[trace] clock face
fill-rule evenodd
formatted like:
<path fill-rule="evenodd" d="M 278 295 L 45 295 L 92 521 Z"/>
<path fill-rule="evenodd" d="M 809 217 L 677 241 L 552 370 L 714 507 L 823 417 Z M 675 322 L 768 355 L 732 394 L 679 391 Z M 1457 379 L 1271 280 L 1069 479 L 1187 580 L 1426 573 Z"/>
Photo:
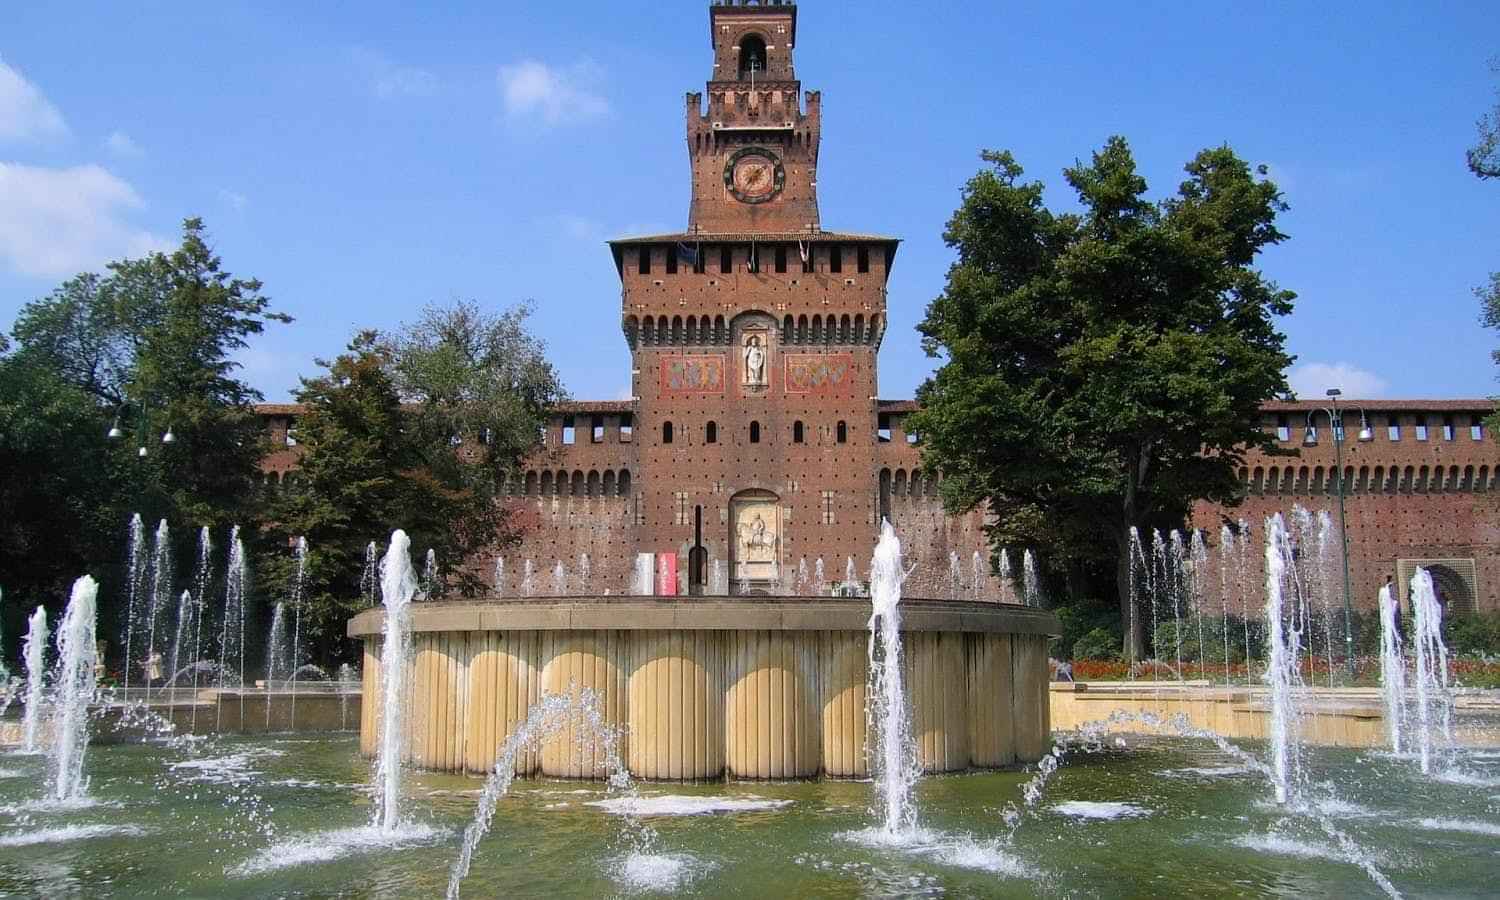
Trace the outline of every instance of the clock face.
<path fill-rule="evenodd" d="M 743 203 L 761 203 L 772 199 L 783 188 L 785 181 L 785 171 L 779 158 L 769 150 L 758 148 L 743 148 L 732 155 L 725 167 L 724 176 L 725 185 L 732 196 Z"/>

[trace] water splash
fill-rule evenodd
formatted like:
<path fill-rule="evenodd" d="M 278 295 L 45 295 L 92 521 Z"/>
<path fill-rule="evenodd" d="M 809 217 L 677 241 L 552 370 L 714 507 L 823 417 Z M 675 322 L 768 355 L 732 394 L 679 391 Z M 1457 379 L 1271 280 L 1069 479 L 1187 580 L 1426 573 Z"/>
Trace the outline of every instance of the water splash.
<path fill-rule="evenodd" d="M 426 554 L 424 566 L 420 581 L 420 592 L 422 600 L 433 600 L 438 599 L 442 591 L 442 584 L 439 573 L 435 549 L 429 548 Z"/>
<path fill-rule="evenodd" d="M 1296 706 L 1296 689 L 1300 686 L 1299 661 L 1302 645 L 1302 630 L 1306 620 L 1294 594 L 1290 605 L 1286 602 L 1287 566 L 1291 553 L 1283 518 L 1278 514 L 1267 519 L 1265 547 L 1266 573 L 1266 617 L 1269 629 L 1269 656 L 1265 678 L 1270 688 L 1271 701 L 1269 738 L 1272 756 L 1273 784 L 1276 802 L 1284 805 L 1292 798 L 1297 774 L 1298 731 L 1298 712 Z"/>
<path fill-rule="evenodd" d="M 367 544 L 365 552 L 365 564 L 360 583 L 364 605 L 367 609 L 375 605 L 379 587 L 379 549 L 376 541 L 372 541 Z"/>
<path fill-rule="evenodd" d="M 169 529 L 166 519 L 161 519 L 155 533 L 151 565 L 151 587 L 146 616 L 146 655 L 143 661 L 146 674 L 146 687 L 150 689 L 152 680 L 160 678 L 163 662 L 160 645 L 164 614 L 171 606 L 175 598 L 172 583 L 174 574 Z"/>
<path fill-rule="evenodd" d="M 900 613 L 901 587 L 907 573 L 903 568 L 900 542 L 889 520 L 884 520 L 872 563 L 870 635 L 868 646 L 869 683 L 867 713 L 874 739 L 871 769 L 876 785 L 877 816 L 884 833 L 892 835 L 913 831 L 918 823 L 912 793 L 920 771 L 904 690 L 901 654 Z"/>
<path fill-rule="evenodd" d="M 232 528 L 230 536 L 230 551 L 226 576 L 224 613 L 220 637 L 219 686 L 221 690 L 229 686 L 228 679 L 235 678 L 234 687 L 244 687 L 245 607 L 249 586 L 248 564 L 243 542 L 240 537 L 240 525 Z M 244 721 L 244 695 L 240 693 L 240 722 Z M 223 704 L 216 704 L 221 726 Z"/>
<path fill-rule="evenodd" d="M 57 802 L 77 801 L 86 794 L 87 782 L 83 774 L 83 766 L 89 740 L 88 707 L 97 694 L 96 669 L 97 656 L 96 621 L 97 581 L 86 575 L 74 581 L 69 602 L 57 634 L 58 669 L 55 678 L 55 706 L 52 741 L 49 756 L 48 798 Z"/>
<path fill-rule="evenodd" d="M 123 689 L 128 694 L 134 662 L 134 651 L 136 640 L 135 629 L 142 614 L 141 604 L 149 562 L 144 525 L 142 516 L 138 513 L 133 515 L 129 523 L 127 553 L 127 608 L 124 646 L 125 660 L 123 679 Z"/>
<path fill-rule="evenodd" d="M 1416 663 L 1416 720 L 1421 772 L 1425 775 L 1432 774 L 1435 730 L 1443 741 L 1442 751 L 1452 746 L 1451 714 L 1452 710 L 1447 651 L 1441 632 L 1443 611 L 1438 602 L 1431 577 L 1425 568 L 1417 568 L 1410 582 L 1410 598 L 1414 621 L 1414 636 Z"/>
<path fill-rule="evenodd" d="M 496 555 L 494 563 L 492 577 L 495 596 L 504 596 L 505 572 L 505 560 L 503 556 Z"/>
<path fill-rule="evenodd" d="M 603 752 L 605 769 L 610 775 L 609 787 L 613 791 L 632 789 L 628 774 L 620 759 L 618 730 L 607 723 L 598 695 L 590 689 L 572 686 L 567 693 L 543 695 L 531 708 L 526 719 L 501 743 L 495 764 L 485 783 L 472 822 L 465 830 L 462 848 L 451 869 L 446 895 L 451 900 L 459 897 L 462 882 L 469 872 L 477 846 L 488 831 L 498 802 L 509 790 L 515 778 L 516 757 L 523 752 L 532 751 L 572 730 L 579 739 L 574 751 L 582 754 L 590 752 L 586 745 L 593 745 Z M 641 834 L 649 839 L 649 832 L 642 830 Z"/>
<path fill-rule="evenodd" d="M 972 553 L 971 562 L 972 590 L 972 600 L 977 601 L 983 600 L 986 571 L 985 561 L 980 551 L 976 550 Z"/>
<path fill-rule="evenodd" d="M 410 559 L 410 540 L 403 530 L 393 531 L 383 563 L 380 586 L 386 613 L 381 662 L 382 696 L 379 746 L 376 767 L 375 783 L 379 790 L 372 825 L 387 833 L 394 833 L 400 826 L 401 751 L 404 743 L 406 674 L 410 653 L 410 605 L 419 585 Z"/>
<path fill-rule="evenodd" d="M 560 559 L 555 564 L 552 573 L 552 590 L 553 596 L 560 597 L 567 596 L 568 592 L 567 577 L 565 567 Z"/>
<path fill-rule="evenodd" d="M 297 673 L 301 671 L 302 666 L 301 653 L 302 621 L 308 548 L 305 536 L 300 536 L 296 541 L 295 552 L 296 565 L 291 588 L 289 601 L 293 610 L 292 640 L 289 661 L 292 670 L 290 707 L 289 712 L 289 727 L 294 731 L 296 726 Z M 271 704 L 268 697 L 267 702 L 268 712 Z"/>
<path fill-rule="evenodd" d="M 638 553 L 635 562 L 633 584 L 633 593 L 638 596 L 650 596 L 654 594 L 654 579 L 655 567 L 653 554 L 648 553 Z M 715 560 L 716 572 L 720 562 Z"/>
<path fill-rule="evenodd" d="M 1399 602 L 1394 595 L 1390 584 L 1381 587 L 1378 598 L 1381 627 L 1381 648 L 1380 669 L 1386 731 L 1392 752 L 1399 755 L 1403 752 L 1406 720 L 1406 675 L 1401 636 L 1399 628 Z"/>
<path fill-rule="evenodd" d="M 23 725 L 23 747 L 28 752 L 36 752 L 39 747 L 40 736 L 39 732 L 44 702 L 45 676 L 45 654 L 48 637 L 48 628 L 45 607 L 38 606 L 28 621 L 28 632 L 24 642 L 23 659 L 27 676 L 27 687 Z"/>
<path fill-rule="evenodd" d="M 1023 552 L 1023 565 L 1022 569 L 1023 581 L 1024 603 L 1028 606 L 1040 607 L 1044 605 L 1044 599 L 1036 561 L 1032 550 L 1028 548 Z"/>

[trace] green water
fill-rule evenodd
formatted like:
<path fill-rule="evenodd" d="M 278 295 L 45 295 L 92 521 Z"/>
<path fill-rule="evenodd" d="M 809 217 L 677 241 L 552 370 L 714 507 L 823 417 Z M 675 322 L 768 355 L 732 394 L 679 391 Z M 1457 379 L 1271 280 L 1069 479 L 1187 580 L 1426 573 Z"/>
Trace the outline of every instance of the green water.
<path fill-rule="evenodd" d="M 647 801 L 672 796 L 786 805 L 693 816 L 654 816 L 651 855 L 632 857 L 626 820 L 587 803 L 608 797 L 599 785 L 544 781 L 520 782 L 502 803 L 465 886 L 465 896 L 576 896 L 899 897 L 1382 896 L 1375 884 L 1308 817 L 1283 815 L 1268 804 L 1264 777 L 1230 770 L 1236 762 L 1201 743 L 1130 740 L 1130 748 L 1068 758 L 1010 844 L 1001 843 L 1003 806 L 1018 801 L 1028 772 L 985 773 L 924 779 L 917 792 L 923 825 L 935 835 L 924 849 L 870 849 L 847 836 L 869 824 L 870 784 L 841 782 L 642 787 Z M 368 767 L 350 738 L 216 738 L 185 747 L 118 745 L 91 747 L 87 763 L 95 806 L 68 812 L 26 808 L 40 795 L 45 766 L 39 757 L 0 756 L 0 893 L 9 897 L 440 897 L 482 782 L 474 778 L 412 775 L 405 786 L 410 819 L 433 832 L 396 847 L 357 844 L 369 816 Z M 1326 807 L 1339 829 L 1371 852 L 1380 870 L 1407 896 L 1494 896 L 1500 892 L 1500 758 L 1473 758 L 1457 783 L 1422 781 L 1411 762 L 1346 751 L 1319 751 L 1311 759 L 1318 777 L 1338 783 L 1343 804 Z M 1072 801 L 1131 804 L 1140 813 L 1115 819 L 1063 815 Z M 1100 816 L 1115 807 L 1082 807 Z"/>

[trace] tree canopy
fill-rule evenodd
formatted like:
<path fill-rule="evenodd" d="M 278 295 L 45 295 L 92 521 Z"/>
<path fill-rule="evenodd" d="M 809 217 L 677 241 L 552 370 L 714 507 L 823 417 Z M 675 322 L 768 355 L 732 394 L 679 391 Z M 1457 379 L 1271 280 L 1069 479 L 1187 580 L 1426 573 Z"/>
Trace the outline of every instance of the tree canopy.
<path fill-rule="evenodd" d="M 326 374 L 305 380 L 297 399 L 306 406 L 296 432 L 302 452 L 296 488 L 286 491 L 276 511 L 277 529 L 288 539 L 305 535 L 309 543 L 306 622 L 329 643 L 359 604 L 364 551 L 371 539 L 383 545 L 392 528 L 406 529 L 415 548 L 435 550 L 438 559 L 451 566 L 514 537 L 500 497 L 506 476 L 536 443 L 545 409 L 562 398 L 561 386 L 538 341 L 525 329 L 526 306 L 491 317 L 466 301 L 449 307 L 427 307 L 417 322 L 391 334 L 363 331 L 336 360 L 320 362 Z M 443 588 L 470 596 L 486 587 L 477 573 L 456 567 L 446 573 Z"/>
<path fill-rule="evenodd" d="M 1288 389 L 1283 374 L 1291 361 L 1274 320 L 1290 312 L 1295 295 L 1270 282 L 1254 266 L 1261 251 L 1286 239 L 1275 223 L 1286 206 L 1276 186 L 1225 147 L 1206 149 L 1191 159 L 1175 196 L 1152 202 L 1125 139 L 1114 136 L 1091 159 L 1064 170 L 1080 211 L 1054 212 L 1043 203 L 1043 184 L 1021 180 L 1022 169 L 1009 152 L 985 152 L 986 167 L 970 180 L 943 237 L 957 254 L 943 293 L 930 304 L 920 328 L 927 351 L 944 362 L 917 393 L 922 407 L 913 424 L 923 439 L 923 465 L 945 473 L 944 500 L 955 511 L 986 505 L 994 517 L 993 536 L 1024 537 L 1063 554 L 1112 556 L 1122 619 L 1134 625 L 1126 640 L 1128 654 L 1141 651 L 1142 631 L 1128 587 L 1129 530 L 1181 522 L 1195 499 L 1235 504 L 1242 491 L 1235 473 L 1246 448 L 1272 446 L 1261 428 L 1260 404 Z"/>

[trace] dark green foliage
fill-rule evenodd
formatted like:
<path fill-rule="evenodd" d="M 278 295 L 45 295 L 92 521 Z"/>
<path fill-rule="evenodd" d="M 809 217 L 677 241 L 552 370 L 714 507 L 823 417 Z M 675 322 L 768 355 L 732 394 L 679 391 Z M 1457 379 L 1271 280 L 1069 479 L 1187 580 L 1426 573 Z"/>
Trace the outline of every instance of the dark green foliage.
<path fill-rule="evenodd" d="M 1500 613 L 1477 613 L 1453 616 L 1444 622 L 1445 640 L 1450 651 L 1455 654 L 1495 656 L 1500 654 Z"/>
<path fill-rule="evenodd" d="M 1085 658 L 1090 659 L 1117 659 L 1120 642 L 1120 623 L 1117 605 L 1082 598 L 1069 603 L 1056 605 L 1054 611 L 1061 625 L 1062 635 L 1053 640 L 1049 651 L 1052 656 L 1059 659 Z M 1096 645 L 1101 639 L 1100 635 L 1107 636 L 1107 653 L 1102 654 Z M 1079 646 L 1084 646 L 1087 652 L 1080 653 Z"/>
<path fill-rule="evenodd" d="M 1294 295 L 1267 281 L 1253 265 L 1260 251 L 1285 239 L 1274 223 L 1285 207 L 1277 188 L 1224 147 L 1201 151 L 1186 167 L 1187 177 L 1169 200 L 1150 202 L 1126 142 L 1114 137 L 1090 160 L 1064 172 L 1083 211 L 1057 214 L 1044 207 L 1040 182 L 1022 182 L 1022 170 L 1009 153 L 984 153 L 988 166 L 969 181 L 944 237 L 957 253 L 944 293 L 932 302 L 920 327 L 928 352 L 946 361 L 917 394 L 923 407 L 912 427 L 924 435 L 924 465 L 945 473 L 944 500 L 955 511 L 986 504 L 996 518 L 995 532 L 1075 558 L 1103 558 L 1113 564 L 1122 617 L 1129 604 L 1127 542 L 1130 527 L 1179 526 L 1192 501 L 1239 502 L 1236 470 L 1246 448 L 1271 446 L 1260 428 L 1260 403 L 1288 390 L 1282 374 L 1291 362 L 1274 319 L 1290 312 Z M 1138 627 L 1127 649 L 1138 655 L 1144 635 Z"/>
<path fill-rule="evenodd" d="M 535 444 L 545 409 L 560 400 L 561 388 L 537 341 L 524 330 L 525 308 L 488 318 L 470 303 L 454 307 L 426 309 L 420 322 L 393 336 L 368 331 L 357 336 L 342 356 L 323 364 L 327 374 L 304 380 L 298 399 L 307 406 L 298 424 L 298 441 L 303 450 L 297 487 L 286 489 L 276 508 L 276 533 L 287 542 L 304 535 L 309 543 L 304 622 L 317 658 L 329 663 L 348 649 L 341 640 L 345 619 L 363 605 L 360 582 L 366 545 L 375 540 L 382 553 L 394 528 L 407 530 L 416 555 L 433 548 L 444 567 L 444 590 L 469 597 L 487 588 L 479 574 L 453 565 L 507 541 L 513 535 L 499 499 L 504 477 Z M 289 553 L 268 567 L 271 580 L 284 584 L 292 573 Z"/>
<path fill-rule="evenodd" d="M 124 591 L 119 574 L 128 515 L 138 511 L 150 524 L 165 517 L 180 540 L 178 560 L 192 559 L 187 549 L 198 526 L 211 524 L 220 535 L 233 523 L 242 523 L 252 544 L 260 511 L 254 503 L 264 445 L 253 405 L 261 396 L 238 378 L 232 356 L 269 322 L 290 320 L 271 311 L 257 280 L 233 278 L 208 246 L 201 220 L 187 219 L 177 249 L 109 264 L 107 275 L 81 274 L 23 308 L 13 328 L 16 349 L 0 363 L 0 440 L 5 487 L 0 488 L 0 514 L 8 531 L 0 549 L 0 580 L 13 600 L 63 602 L 68 582 L 86 571 L 103 580 L 101 630 L 113 635 Z M 124 435 L 108 442 L 105 434 L 116 420 Z M 169 428 L 175 441 L 161 442 Z"/>
<path fill-rule="evenodd" d="M 1181 635 L 1180 658 L 1183 662 L 1200 662 L 1223 665 L 1226 657 L 1225 631 L 1228 630 L 1228 661 L 1234 665 L 1246 660 L 1245 621 L 1239 617 L 1205 616 L 1200 624 L 1195 618 L 1183 619 L 1180 629 L 1175 621 L 1163 622 L 1156 626 L 1154 638 L 1154 657 L 1162 662 L 1173 663 L 1178 659 L 1179 648 L 1177 642 L 1179 629 Z M 1260 654 L 1264 628 L 1259 622 L 1252 622 L 1250 632 L 1252 654 Z M 1321 654 L 1323 645 L 1321 638 L 1317 645 L 1308 647 L 1307 652 Z M 1342 640 L 1336 640 L 1335 646 L 1336 652 L 1343 652 Z M 1342 618 L 1338 625 L 1342 629 Z"/>
<path fill-rule="evenodd" d="M 1108 660 L 1119 659 L 1120 637 L 1118 633 L 1104 628 L 1094 628 L 1074 642 L 1071 647 L 1071 659 Z"/>

